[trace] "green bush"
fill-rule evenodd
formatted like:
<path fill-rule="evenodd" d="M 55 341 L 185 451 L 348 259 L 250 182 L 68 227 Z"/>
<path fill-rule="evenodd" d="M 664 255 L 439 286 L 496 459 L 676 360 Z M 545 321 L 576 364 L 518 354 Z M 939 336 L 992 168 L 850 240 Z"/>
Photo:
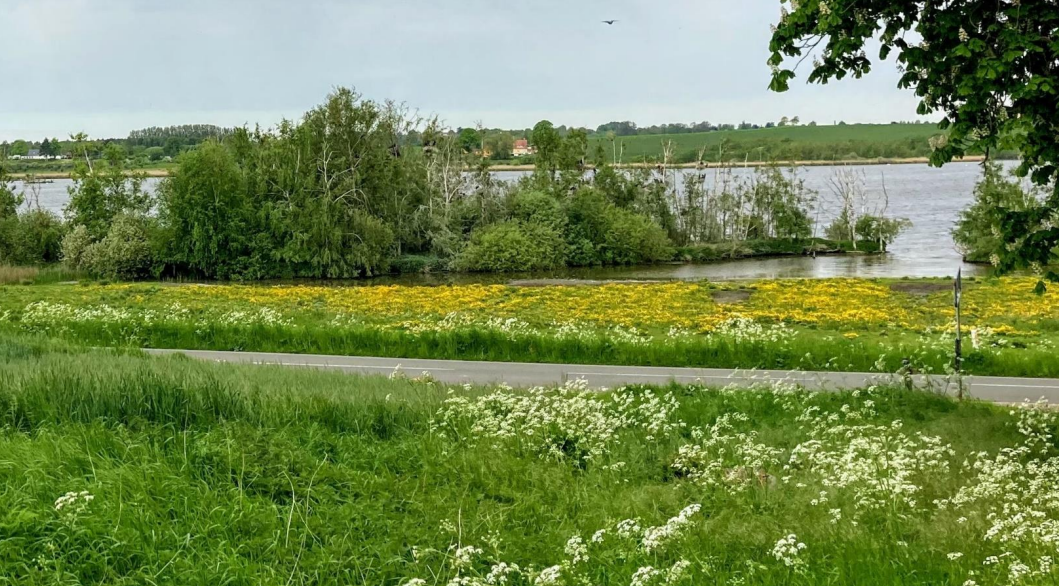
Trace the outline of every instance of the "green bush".
<path fill-rule="evenodd" d="M 148 276 L 153 263 L 153 257 L 150 236 L 149 220 L 144 216 L 120 215 L 115 220 L 107 234 L 101 241 L 90 244 L 81 249 L 79 256 L 80 265 L 71 267 L 82 269 L 95 276 L 103 278 L 129 280 Z M 64 241 L 63 251 L 65 257 L 68 247 L 72 258 L 77 255 L 76 246 L 83 243 L 82 237 L 79 233 L 77 241 Z"/>
<path fill-rule="evenodd" d="M 893 242 L 900 232 L 911 225 L 910 220 L 899 218 L 891 218 L 866 215 L 858 218 L 855 227 L 856 238 L 860 241 L 869 241 L 877 243 L 881 250 L 885 251 L 887 246 Z"/>
<path fill-rule="evenodd" d="M 999 163 L 994 161 L 985 163 L 983 177 L 976 185 L 974 191 L 974 203 L 962 212 L 959 220 L 952 233 L 955 242 L 967 260 L 975 262 L 988 262 L 993 254 L 1001 254 L 1004 243 L 998 228 L 1004 220 L 1004 214 L 1010 211 L 1024 211 L 1040 205 L 1035 192 L 1025 190 L 1017 179 L 1008 179 Z"/>
<path fill-rule="evenodd" d="M 512 196 L 510 204 L 512 217 L 519 221 L 536 223 L 560 231 L 564 229 L 567 223 L 566 215 L 559 201 L 552 195 L 546 192 L 535 190 L 531 191 L 518 191 Z"/>
<path fill-rule="evenodd" d="M 175 264 L 201 273 L 208 277 L 228 278 L 243 273 L 246 259 L 250 257 L 251 207 L 246 197 L 246 186 L 243 174 L 230 151 L 218 143 L 208 142 L 198 149 L 183 156 L 178 170 L 161 184 L 158 191 L 161 217 L 170 232 L 168 258 Z"/>
<path fill-rule="evenodd" d="M 57 262 L 61 255 L 61 245 L 64 229 L 61 219 L 51 212 L 39 209 L 35 209 L 23 212 L 18 215 L 12 250 L 12 261 L 18 264 L 45 264 Z"/>
<path fill-rule="evenodd" d="M 455 258 L 454 265 L 458 270 L 475 271 L 494 271 L 505 272 L 549 269 L 564 266 L 566 246 L 562 234 L 552 228 L 534 223 L 526 223 L 515 221 L 506 221 L 477 230 L 471 236 L 470 244 Z"/>
<path fill-rule="evenodd" d="M 566 205 L 568 224 L 566 235 L 569 265 L 586 266 L 602 264 L 639 264 L 671 259 L 673 254 L 671 243 L 665 231 L 648 216 L 612 204 L 598 189 L 583 188 L 572 194 Z"/>
<path fill-rule="evenodd" d="M 89 246 L 93 245 L 93 240 L 86 226 L 82 225 L 78 225 L 71 229 L 63 239 L 61 243 L 61 261 L 69 268 L 75 270 L 83 270 L 84 266 L 84 255 Z"/>
<path fill-rule="evenodd" d="M 607 230 L 599 250 L 604 264 L 638 264 L 655 262 L 672 258 L 673 251 L 667 235 L 660 227 L 647 217 L 622 208 L 610 207 L 606 215 Z"/>

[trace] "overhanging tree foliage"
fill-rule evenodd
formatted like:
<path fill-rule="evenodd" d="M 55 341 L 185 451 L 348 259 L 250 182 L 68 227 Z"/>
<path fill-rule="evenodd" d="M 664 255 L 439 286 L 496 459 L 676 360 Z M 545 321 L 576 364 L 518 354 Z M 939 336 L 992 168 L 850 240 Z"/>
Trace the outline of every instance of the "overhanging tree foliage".
<path fill-rule="evenodd" d="M 870 71 L 872 63 L 866 47 L 873 39 L 880 43 L 879 60 L 895 52 L 902 71 L 899 87 L 913 89 L 920 100 L 918 114 L 944 113 L 941 128 L 949 132 L 933 144 L 932 163 L 939 166 L 970 152 L 991 152 L 1004 148 L 1018 149 L 1023 158 L 1017 172 L 1030 177 L 1043 186 L 1059 178 L 1059 8 L 1054 0 L 793 0 L 781 9 L 781 17 L 770 42 L 773 91 L 786 92 L 799 64 L 811 56 L 815 58 L 807 81 L 819 84 L 851 75 L 857 79 Z M 1059 185 L 1041 206 L 1020 210 L 1004 210 L 996 228 L 1008 244 L 994 260 L 1000 270 L 1028 267 L 1056 282 L 1059 274 L 1045 269 L 1059 257 Z"/>

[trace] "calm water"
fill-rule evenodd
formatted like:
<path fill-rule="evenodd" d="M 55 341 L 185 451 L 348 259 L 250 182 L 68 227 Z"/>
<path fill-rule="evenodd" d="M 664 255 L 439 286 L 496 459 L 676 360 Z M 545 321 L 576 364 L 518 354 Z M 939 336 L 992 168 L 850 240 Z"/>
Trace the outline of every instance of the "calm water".
<path fill-rule="evenodd" d="M 865 257 L 847 256 L 797 257 L 735 261 L 695 265 L 664 265 L 611 269 L 576 269 L 521 276 L 587 279 L 716 279 L 855 276 L 886 277 L 937 277 L 954 275 L 959 267 L 969 275 L 985 273 L 989 267 L 964 264 L 951 239 L 950 231 L 960 211 L 971 204 L 973 187 L 981 172 L 976 163 L 955 163 L 938 169 L 920 165 L 897 165 L 852 167 L 863 174 L 865 190 L 873 205 L 881 202 L 884 185 L 889 198 L 889 215 L 911 219 L 914 225 L 899 236 L 886 255 Z M 828 184 L 835 170 L 831 167 L 804 167 L 799 172 L 807 187 L 820 193 L 820 225 L 826 225 L 839 208 Z M 60 213 L 68 200 L 67 189 L 72 183 L 69 179 L 35 186 L 41 207 Z M 497 177 L 513 180 L 524 173 L 519 172 L 498 172 Z M 150 178 L 145 185 L 152 190 L 160 180 Z M 483 280 L 480 276 L 465 276 L 457 280 Z M 707 178 L 713 178 L 713 170 L 706 170 Z M 752 173 L 748 170 L 737 170 L 740 175 Z M 23 189 L 16 181 L 16 189 Z M 506 281 L 512 277 L 498 277 Z"/>

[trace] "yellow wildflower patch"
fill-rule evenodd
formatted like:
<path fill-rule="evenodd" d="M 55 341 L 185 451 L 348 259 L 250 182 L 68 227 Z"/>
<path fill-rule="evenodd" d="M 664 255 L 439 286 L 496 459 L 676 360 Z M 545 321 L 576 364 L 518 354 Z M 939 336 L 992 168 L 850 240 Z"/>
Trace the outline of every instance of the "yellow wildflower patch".
<path fill-rule="evenodd" d="M 79 286 L 55 285 L 4 288 L 0 310 L 20 311 L 29 303 L 40 301 L 70 304 L 79 307 L 107 306 L 167 311 L 174 306 L 193 311 L 271 309 L 299 321 L 299 316 L 339 317 L 370 323 L 393 325 L 435 321 L 454 314 L 471 315 L 475 320 L 510 319 L 536 326 L 564 324 L 697 332 L 710 332 L 736 319 L 834 329 L 851 339 L 856 332 L 889 330 L 914 332 L 939 331 L 954 321 L 951 294 L 943 291 L 923 296 L 893 290 L 887 281 L 857 279 L 763 281 L 738 285 L 679 282 L 585 286 L 521 287 L 497 285 L 413 286 L 203 285 L 120 284 Z M 964 325 L 988 326 L 999 336 L 1038 329 L 1037 324 L 1059 320 L 1059 288 L 1053 287 L 1043 297 L 1033 294 L 1033 280 L 1022 277 L 967 283 L 964 300 Z"/>

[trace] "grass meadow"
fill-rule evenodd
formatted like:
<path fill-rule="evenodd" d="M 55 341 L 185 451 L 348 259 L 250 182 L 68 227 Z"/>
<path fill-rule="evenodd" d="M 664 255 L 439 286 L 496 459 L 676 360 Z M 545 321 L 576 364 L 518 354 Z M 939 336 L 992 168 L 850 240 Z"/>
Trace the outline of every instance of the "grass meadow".
<path fill-rule="evenodd" d="M 562 389 L 448 388 L 431 381 L 205 363 L 179 357 L 149 358 L 136 352 L 90 351 L 37 335 L 0 336 L 0 584 L 456 585 L 899 584 L 1054 584 L 1058 576 L 1051 566 L 1059 541 L 1059 481 L 1054 412 L 1030 406 L 1014 409 L 948 399 L 925 392 L 878 388 L 814 395 L 781 385 L 749 391 L 681 387 L 617 389 L 606 393 L 584 392 L 573 383 Z"/>
<path fill-rule="evenodd" d="M 0 331 L 46 334 L 73 342 L 102 346 L 259 351 L 508 361 L 876 372 L 893 373 L 903 368 L 922 373 L 945 374 L 953 364 L 954 316 L 948 282 L 927 280 L 892 281 L 857 279 L 833 279 L 719 283 L 656 283 L 591 286 L 518 287 L 499 285 L 463 285 L 434 287 L 281 285 L 74 284 L 64 283 L 0 287 Z M 1059 290 L 1035 296 L 1032 278 L 967 281 L 964 302 L 965 371 L 972 374 L 1059 377 L 1056 343 L 1059 339 Z"/>

